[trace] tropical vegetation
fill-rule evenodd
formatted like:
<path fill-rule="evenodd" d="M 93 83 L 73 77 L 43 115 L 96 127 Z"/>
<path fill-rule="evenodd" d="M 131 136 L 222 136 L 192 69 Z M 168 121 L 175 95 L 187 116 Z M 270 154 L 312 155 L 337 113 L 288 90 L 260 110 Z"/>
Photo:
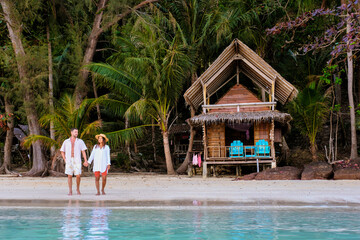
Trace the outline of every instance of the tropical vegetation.
<path fill-rule="evenodd" d="M 28 151 L 30 165 L 27 175 L 40 176 L 48 175 L 49 167 L 57 157 L 60 143 L 69 136 L 71 128 L 76 127 L 89 147 L 94 143 L 93 135 L 99 132 L 107 133 L 113 151 L 127 156 L 133 161 L 141 158 L 143 162 L 165 163 L 167 174 L 184 173 L 190 160 L 189 153 L 183 162 L 175 163 L 172 154 L 170 131 L 174 123 L 180 123 L 197 113 L 185 104 L 182 94 L 213 61 L 234 38 L 240 39 L 264 59 L 299 90 L 299 96 L 287 107 L 279 106 L 280 110 L 288 110 L 293 116 L 293 132 L 302 134 L 287 139 L 288 145 L 312 152 L 312 160 L 320 160 L 331 149 L 333 162 L 339 156 L 356 158 L 358 149 L 356 125 L 359 121 L 360 86 L 358 66 L 360 13 L 359 2 L 348 0 L 335 1 L 239 0 L 134 0 L 128 1 L 120 0 L 0 0 L 0 144 L 0 172 L 11 173 L 16 166 L 14 159 L 14 129 L 21 125 L 27 125 L 27 138 L 21 140 L 20 151 Z M 337 129 L 326 136 L 323 129 Z M 340 85 L 337 79 L 345 79 Z M 323 69 L 333 69 L 324 73 Z"/>

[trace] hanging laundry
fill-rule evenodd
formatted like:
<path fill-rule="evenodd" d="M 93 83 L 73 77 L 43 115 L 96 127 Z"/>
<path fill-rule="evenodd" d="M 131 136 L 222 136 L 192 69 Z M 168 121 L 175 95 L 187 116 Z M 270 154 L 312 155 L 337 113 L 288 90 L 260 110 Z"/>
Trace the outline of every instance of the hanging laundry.
<path fill-rule="evenodd" d="M 192 160 L 193 165 L 198 165 L 198 159 L 197 154 L 193 154 L 193 162 Z"/>
<path fill-rule="evenodd" d="M 198 166 L 201 167 L 201 154 L 196 155 L 198 156 L 197 160 L 198 162 Z"/>

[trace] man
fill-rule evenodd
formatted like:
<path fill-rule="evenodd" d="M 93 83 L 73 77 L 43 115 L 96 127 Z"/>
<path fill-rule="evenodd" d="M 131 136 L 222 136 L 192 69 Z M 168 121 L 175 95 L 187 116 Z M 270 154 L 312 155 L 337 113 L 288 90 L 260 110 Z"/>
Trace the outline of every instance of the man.
<path fill-rule="evenodd" d="M 62 146 L 60 150 L 63 158 L 66 164 L 65 168 L 65 172 L 68 176 L 69 195 L 72 195 L 72 178 L 74 174 L 76 176 L 77 190 L 77 194 L 80 195 L 80 187 L 81 163 L 81 153 L 85 161 L 83 165 L 86 167 L 88 164 L 86 155 L 85 151 L 87 148 L 83 140 L 77 138 L 78 134 L 78 129 L 72 127 L 71 132 L 71 137 L 63 142 Z"/>

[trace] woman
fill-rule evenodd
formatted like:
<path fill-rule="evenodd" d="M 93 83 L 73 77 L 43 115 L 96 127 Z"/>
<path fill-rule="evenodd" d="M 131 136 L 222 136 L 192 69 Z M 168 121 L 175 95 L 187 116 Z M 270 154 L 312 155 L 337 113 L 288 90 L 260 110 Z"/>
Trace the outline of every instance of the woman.
<path fill-rule="evenodd" d="M 94 161 L 93 167 L 93 171 L 95 175 L 95 183 L 97 191 L 96 195 L 100 195 L 99 185 L 100 179 L 100 174 L 102 177 L 102 194 L 105 195 L 105 191 L 104 190 L 106 183 L 107 174 L 111 164 L 110 161 L 110 149 L 108 145 L 104 144 L 109 141 L 105 134 L 100 134 L 95 136 L 99 143 L 94 146 L 88 162 L 90 164 Z"/>

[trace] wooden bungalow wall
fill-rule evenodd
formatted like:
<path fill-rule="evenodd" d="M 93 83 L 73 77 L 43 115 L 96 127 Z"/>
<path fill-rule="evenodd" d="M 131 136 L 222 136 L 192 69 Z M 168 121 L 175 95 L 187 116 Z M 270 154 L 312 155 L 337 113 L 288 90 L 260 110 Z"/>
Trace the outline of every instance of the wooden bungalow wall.
<path fill-rule="evenodd" d="M 206 135 L 207 145 L 209 148 L 208 157 L 226 157 L 226 147 L 225 149 L 226 144 L 225 127 L 225 123 L 217 123 L 219 124 L 214 124 L 206 126 Z M 270 144 L 270 130 L 271 124 L 267 122 L 263 122 L 254 124 L 254 141 L 253 146 L 258 141 L 262 139 L 266 140 Z M 237 140 L 242 140 L 241 138 Z"/>
<path fill-rule="evenodd" d="M 254 127 L 254 146 L 256 142 L 262 139 L 266 140 L 270 145 L 270 130 L 271 124 L 266 122 L 261 122 L 263 123 L 256 123 Z"/>
<path fill-rule="evenodd" d="M 223 104 L 244 103 L 258 103 L 262 102 L 261 100 L 256 97 L 254 93 L 253 93 L 244 86 L 241 84 L 236 84 L 222 97 L 217 101 L 215 105 L 218 104 Z M 270 109 L 267 107 L 254 107 L 240 108 L 238 111 L 236 107 L 232 108 L 230 108 L 214 109 L 209 111 L 210 113 L 219 112 L 238 112 L 236 111 L 243 112 L 264 111 L 266 111 Z"/>
<path fill-rule="evenodd" d="M 224 157 L 226 156 L 225 143 L 225 123 L 221 123 L 217 124 L 213 124 L 206 127 L 207 135 L 207 146 L 211 149 L 208 153 L 208 157 Z"/>

